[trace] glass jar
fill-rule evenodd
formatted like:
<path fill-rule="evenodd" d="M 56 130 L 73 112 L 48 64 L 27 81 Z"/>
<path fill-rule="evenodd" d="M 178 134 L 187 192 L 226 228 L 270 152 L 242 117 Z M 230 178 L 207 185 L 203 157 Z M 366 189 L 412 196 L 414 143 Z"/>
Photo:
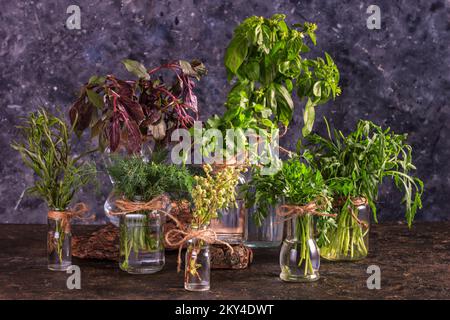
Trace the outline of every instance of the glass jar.
<path fill-rule="evenodd" d="M 256 248 L 264 248 L 277 247 L 281 245 L 283 239 L 284 223 L 278 221 L 276 213 L 276 207 L 271 205 L 268 209 L 268 215 L 262 221 L 260 226 L 255 220 L 254 216 L 256 213 L 256 207 L 249 209 L 246 217 L 245 240 L 245 245 L 249 247 Z"/>
<path fill-rule="evenodd" d="M 244 239 L 245 225 L 245 220 L 247 215 L 247 211 L 243 200 L 236 200 L 236 207 L 232 206 L 225 210 L 218 210 L 218 218 L 212 219 L 210 225 L 211 229 L 215 232 L 219 240 L 227 242 L 231 244 L 237 244 L 242 243 Z"/>
<path fill-rule="evenodd" d="M 113 189 L 109 194 L 104 204 L 104 209 L 105 215 L 109 221 L 117 227 L 119 227 L 120 221 L 120 217 L 115 215 L 111 215 L 110 213 L 116 211 L 115 200 L 121 196 L 116 194 Z M 113 165 L 116 159 L 115 157 L 120 158 L 127 157 L 131 156 L 127 151 L 125 146 L 122 143 L 114 153 L 111 152 L 109 147 L 107 147 L 102 155 L 103 164 L 105 167 L 109 167 Z M 150 150 L 147 145 L 143 145 L 141 150 L 139 154 L 145 162 L 149 161 L 150 155 Z M 114 186 L 114 179 L 108 174 L 110 180 L 112 185 Z"/>
<path fill-rule="evenodd" d="M 63 219 L 54 219 L 49 217 L 48 220 L 47 245 L 48 269 L 55 271 L 65 271 L 72 265 L 71 244 L 71 236 L 70 223 L 67 219 L 65 223 Z"/>
<path fill-rule="evenodd" d="M 149 274 L 157 272 L 161 270 L 165 263 L 164 240 L 163 227 L 165 219 L 165 213 L 159 210 L 154 210 L 150 211 L 141 211 L 120 216 L 120 258 L 119 265 L 122 270 L 132 274 Z M 169 207 L 166 212 L 171 209 Z"/>
<path fill-rule="evenodd" d="M 117 227 L 119 227 L 120 221 L 120 216 L 110 214 L 119 210 L 117 208 L 115 205 L 115 201 L 120 198 L 120 196 L 116 194 L 116 193 L 113 189 L 108 196 L 104 204 L 104 209 L 105 215 L 109 221 L 111 223 Z"/>
<path fill-rule="evenodd" d="M 280 277 L 283 281 L 294 282 L 304 282 L 315 281 L 319 279 L 320 255 L 318 247 L 313 237 L 314 233 L 313 217 L 307 213 L 307 215 L 295 217 L 287 221 L 287 235 L 280 250 L 280 262 L 281 272 Z"/>
<path fill-rule="evenodd" d="M 370 212 L 369 205 L 356 206 L 350 205 L 347 210 L 340 210 L 336 219 L 336 226 L 328 230 L 326 235 L 329 241 L 320 248 L 321 256 L 325 259 L 332 261 L 355 261 L 363 259 L 367 256 L 369 247 Z"/>
<path fill-rule="evenodd" d="M 185 269 L 184 286 L 187 291 L 208 291 L 210 288 L 210 270 L 211 266 L 209 244 L 200 239 L 195 238 L 188 240 L 185 260 Z M 197 230 L 198 228 L 192 226 L 193 230 Z"/>

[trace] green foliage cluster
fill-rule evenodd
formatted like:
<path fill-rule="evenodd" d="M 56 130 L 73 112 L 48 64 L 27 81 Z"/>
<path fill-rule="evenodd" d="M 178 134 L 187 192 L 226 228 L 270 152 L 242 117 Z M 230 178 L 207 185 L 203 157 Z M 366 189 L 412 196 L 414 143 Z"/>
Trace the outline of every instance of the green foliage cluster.
<path fill-rule="evenodd" d="M 20 142 L 13 142 L 11 146 L 20 153 L 26 166 L 32 169 L 38 178 L 33 185 L 28 191 L 37 195 L 45 200 L 49 208 L 57 210 L 65 210 L 70 204 L 75 194 L 80 188 L 88 183 L 95 174 L 95 166 L 90 164 L 81 162 L 81 156 L 75 157 L 72 153 L 70 142 L 70 137 L 74 128 L 68 128 L 65 122 L 60 118 L 51 114 L 43 108 L 38 111 L 29 115 L 24 121 L 24 124 L 18 127 L 20 131 L 22 138 Z"/>
<path fill-rule="evenodd" d="M 423 182 L 418 178 L 411 175 L 411 171 L 416 169 L 412 162 L 412 147 L 406 143 L 407 134 L 400 135 L 391 132 L 390 128 L 384 129 L 370 121 L 360 120 L 357 125 L 355 130 L 346 136 L 340 131 L 334 130 L 332 135 L 327 121 L 328 137 L 324 137 L 314 134 L 307 138 L 312 145 L 310 149 L 305 155 L 310 161 L 322 174 L 335 197 L 340 197 L 347 201 L 349 197 L 365 197 L 368 201 L 376 221 L 376 208 L 375 203 L 378 197 L 378 189 L 386 176 L 392 178 L 396 187 L 404 193 L 403 201 L 406 208 L 405 214 L 408 226 L 411 226 L 418 208 L 422 208 L 421 197 L 423 190 Z"/>
<path fill-rule="evenodd" d="M 312 167 L 302 162 L 300 157 L 296 157 L 283 162 L 281 170 L 272 175 L 262 175 L 260 169 L 254 169 L 252 173 L 252 177 L 250 181 L 244 185 L 243 191 L 247 207 L 257 206 L 253 218 L 257 225 L 261 225 L 263 220 L 267 217 L 270 207 L 278 205 L 280 201 L 284 201 L 288 204 L 299 205 L 304 205 L 312 201 L 316 201 L 328 209 L 331 205 L 330 191 L 320 172 Z"/>
<path fill-rule="evenodd" d="M 294 158 L 284 162 L 281 172 L 281 177 L 284 184 L 284 199 L 287 204 L 300 205 L 304 205 L 312 201 L 316 201 L 329 207 L 330 201 L 330 193 L 325 180 L 323 178 L 320 172 L 312 167 L 302 162 L 298 158 Z"/>
<path fill-rule="evenodd" d="M 270 19 L 254 16 L 245 20 L 235 29 L 233 37 L 226 51 L 225 60 L 229 80 L 236 79 L 235 83 L 228 95 L 225 114 L 221 117 L 216 116 L 208 120 L 208 126 L 224 131 L 230 128 L 248 128 L 270 130 L 277 128 L 280 123 L 287 127 L 292 118 L 294 107 L 292 96 L 295 90 L 300 99 L 307 98 L 304 114 L 304 127 L 302 131 L 304 136 L 310 133 L 314 122 L 315 112 L 313 107 L 324 103 L 340 94 L 339 81 L 339 72 L 331 57 L 325 53 L 325 58 L 307 59 L 302 56 L 310 50 L 305 41 L 305 37 L 309 38 L 315 46 L 316 42 L 315 31 L 317 27 L 314 23 L 295 24 L 290 28 L 285 21 L 285 15 L 277 14 Z"/>
<path fill-rule="evenodd" d="M 183 198 L 189 198 L 194 182 L 193 178 L 189 172 L 183 167 L 150 161 L 151 162 L 144 161 L 141 157 L 133 155 L 134 156 L 114 159 L 113 164 L 107 168 L 108 172 L 115 182 L 114 188 L 128 199 L 133 200 L 137 197 L 141 197 L 141 201 L 148 201 L 164 193 L 168 194 L 175 199 Z"/>
<path fill-rule="evenodd" d="M 265 175 L 261 173 L 261 168 L 255 167 L 251 173 L 251 179 L 241 187 L 241 192 L 243 193 L 247 209 L 255 207 L 255 211 L 253 213 L 252 218 L 258 226 L 262 225 L 264 219 L 268 216 L 270 208 L 278 205 L 280 200 L 283 196 L 284 183 L 280 177 L 281 174 L 279 170 L 276 174 Z"/>
<path fill-rule="evenodd" d="M 194 207 L 192 224 L 193 224 L 199 227 L 209 225 L 211 219 L 218 217 L 218 210 L 223 209 L 227 209 L 231 205 L 235 205 L 236 201 L 236 187 L 238 183 L 241 170 L 240 168 L 233 166 L 228 166 L 223 169 L 213 172 L 212 166 L 208 164 L 203 166 L 204 171 L 204 175 L 198 175 L 194 177 L 196 184 L 192 191 L 192 195 Z"/>

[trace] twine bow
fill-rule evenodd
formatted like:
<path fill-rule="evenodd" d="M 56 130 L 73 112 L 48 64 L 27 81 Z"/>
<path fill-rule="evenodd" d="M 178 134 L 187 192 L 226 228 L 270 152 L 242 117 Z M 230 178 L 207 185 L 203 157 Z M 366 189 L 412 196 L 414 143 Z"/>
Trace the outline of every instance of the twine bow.
<path fill-rule="evenodd" d="M 320 206 L 314 201 L 302 206 L 296 205 L 291 205 L 287 204 L 279 206 L 276 211 L 277 216 L 283 218 L 282 222 L 292 219 L 295 217 L 299 217 L 304 216 L 307 214 L 318 216 L 336 217 L 336 214 L 329 214 L 318 210 L 322 210 Z"/>
<path fill-rule="evenodd" d="M 205 242 L 209 244 L 219 243 L 225 245 L 230 249 L 231 253 L 235 252 L 234 251 L 233 247 L 228 243 L 224 241 L 217 239 L 217 234 L 212 230 L 208 228 L 204 229 L 194 229 L 190 228 L 185 230 L 178 221 L 172 217 L 171 217 L 177 224 L 181 229 L 173 229 L 167 232 L 165 236 L 166 243 L 174 247 L 179 247 L 178 251 L 177 266 L 177 272 L 180 272 L 181 268 L 181 254 L 183 246 L 186 242 L 192 239 L 196 238 Z M 180 235 L 183 237 L 181 239 L 177 240 Z"/>
<path fill-rule="evenodd" d="M 83 217 L 85 213 L 89 211 L 88 207 L 83 202 L 76 204 L 73 208 L 63 211 L 58 211 L 52 210 L 48 212 L 48 218 L 54 220 L 60 220 L 61 226 L 65 233 L 70 232 L 70 220 L 74 218 L 83 219 L 83 220 L 92 219 L 94 215 L 87 217 Z"/>
<path fill-rule="evenodd" d="M 367 206 L 368 202 L 366 198 L 362 197 L 354 197 L 356 198 L 351 198 L 350 201 L 351 202 L 353 206 L 358 207 L 362 205 Z M 353 210 L 351 210 L 351 214 L 353 219 L 360 225 L 365 228 L 368 228 L 368 224 L 364 221 L 361 220 L 355 215 Z"/>
<path fill-rule="evenodd" d="M 367 206 L 368 204 L 368 200 L 364 197 L 360 196 L 358 197 L 352 197 L 349 199 L 351 204 L 355 207 L 358 207 L 362 205 Z M 355 215 L 353 210 L 351 210 L 350 209 L 352 218 L 360 225 L 364 227 L 364 228 L 368 228 L 368 224 L 366 222 L 362 221 Z M 343 206 L 346 202 L 346 200 L 342 198 L 338 198 L 340 199 L 337 199 L 335 205 L 341 207 L 339 206 Z"/>
<path fill-rule="evenodd" d="M 123 199 L 117 200 L 116 199 L 115 204 L 120 211 L 114 212 L 109 213 L 114 216 L 127 215 L 125 214 L 146 210 L 150 211 L 155 210 L 160 210 L 166 207 L 170 202 L 170 201 L 167 195 L 161 195 L 147 202 L 137 201 L 131 201 Z"/>

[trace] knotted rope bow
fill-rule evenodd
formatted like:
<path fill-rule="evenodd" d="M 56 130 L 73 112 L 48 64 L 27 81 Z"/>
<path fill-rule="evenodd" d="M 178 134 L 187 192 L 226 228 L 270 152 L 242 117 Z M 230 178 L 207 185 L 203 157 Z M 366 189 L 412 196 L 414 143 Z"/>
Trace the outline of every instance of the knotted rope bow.
<path fill-rule="evenodd" d="M 354 197 L 356 198 L 351 198 L 350 201 L 353 205 L 353 206 L 358 207 L 362 205 L 367 206 L 368 202 L 366 198 L 362 197 Z M 353 218 L 358 224 L 365 228 L 368 228 L 368 224 L 364 221 L 362 221 L 355 215 L 353 210 L 351 210 L 351 214 Z"/>
<path fill-rule="evenodd" d="M 141 211 L 145 211 L 160 210 L 167 207 L 170 202 L 170 200 L 167 195 L 161 195 L 147 202 L 137 201 L 130 201 L 125 199 L 115 200 L 115 204 L 120 211 L 116 212 L 109 213 L 114 216 L 127 215 L 125 214 Z"/>
<path fill-rule="evenodd" d="M 48 212 L 48 218 L 54 220 L 60 220 L 61 226 L 65 233 L 70 232 L 70 220 L 74 218 L 83 219 L 91 219 L 95 216 L 93 215 L 83 218 L 84 214 L 89 211 L 88 207 L 83 203 L 77 203 L 73 208 L 66 210 L 62 211 L 58 211 L 52 210 Z"/>
<path fill-rule="evenodd" d="M 177 272 L 180 272 L 181 268 L 181 254 L 183 246 L 186 242 L 190 240 L 195 238 L 203 241 L 209 244 L 219 243 L 225 245 L 230 249 L 231 253 L 235 252 L 234 251 L 233 247 L 228 243 L 224 241 L 217 239 L 217 234 L 212 230 L 208 228 L 204 229 L 191 229 L 193 228 L 186 229 L 182 227 L 179 229 L 173 229 L 167 232 L 165 236 L 166 243 L 174 247 L 179 247 L 178 251 L 177 266 Z M 182 226 L 177 220 L 172 217 L 179 227 Z M 181 234 L 182 238 L 177 240 Z"/>
<path fill-rule="evenodd" d="M 365 197 L 359 196 L 361 197 L 352 197 L 349 199 L 351 204 L 355 207 L 358 207 L 363 205 L 366 206 L 368 205 L 368 201 Z M 350 210 L 352 218 L 360 225 L 364 227 L 364 228 L 368 228 L 368 224 L 366 222 L 362 221 L 354 214 L 354 210 Z M 340 198 L 336 200 L 336 205 L 339 206 L 343 206 L 346 202 L 346 200 Z"/>
<path fill-rule="evenodd" d="M 302 206 L 298 205 L 291 205 L 287 204 L 279 206 L 276 211 L 277 216 L 283 218 L 282 222 L 292 219 L 295 217 L 299 217 L 304 216 L 308 214 L 317 216 L 321 216 L 336 217 L 336 214 L 331 214 L 323 212 L 317 210 L 322 210 L 322 207 L 318 205 L 314 200 Z"/>

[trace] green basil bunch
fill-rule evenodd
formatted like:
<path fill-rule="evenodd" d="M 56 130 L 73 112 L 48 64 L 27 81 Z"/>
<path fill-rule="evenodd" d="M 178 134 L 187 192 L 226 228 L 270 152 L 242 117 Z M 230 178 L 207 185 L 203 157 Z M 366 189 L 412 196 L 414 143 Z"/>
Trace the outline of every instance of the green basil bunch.
<path fill-rule="evenodd" d="M 270 130 L 278 128 L 279 123 L 287 127 L 292 118 L 294 107 L 292 96 L 295 90 L 300 99 L 307 98 L 304 113 L 304 125 L 302 132 L 304 137 L 312 131 L 315 115 L 315 106 L 327 102 L 331 97 L 335 98 L 341 91 L 339 87 L 339 72 L 331 57 L 325 53 L 325 58 L 307 59 L 302 56 L 311 50 L 304 41 L 307 36 L 315 46 L 316 42 L 315 30 L 317 26 L 312 23 L 295 24 L 290 28 L 285 21 L 285 14 L 276 14 L 270 19 L 254 16 L 245 20 L 235 29 L 233 37 L 226 51 L 225 62 L 229 80 L 236 80 L 230 91 L 225 105 L 227 110 L 222 117 L 216 115 L 208 121 L 208 126 L 224 131 L 230 128 L 248 128 Z"/>

